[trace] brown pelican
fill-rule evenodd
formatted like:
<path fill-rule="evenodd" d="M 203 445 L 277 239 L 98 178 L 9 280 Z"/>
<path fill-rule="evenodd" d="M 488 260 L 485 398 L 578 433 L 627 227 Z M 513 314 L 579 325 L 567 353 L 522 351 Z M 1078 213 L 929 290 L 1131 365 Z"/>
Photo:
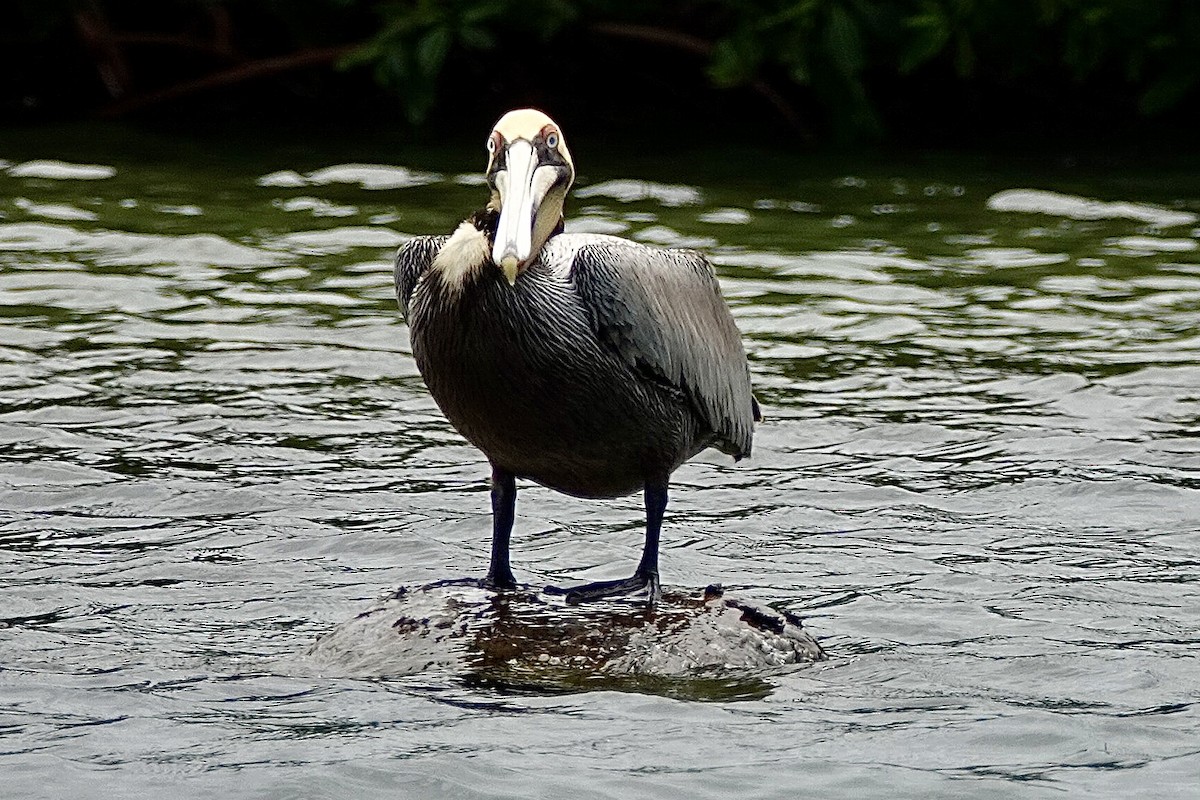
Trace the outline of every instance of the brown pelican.
<path fill-rule="evenodd" d="M 671 472 L 709 445 L 738 459 L 750 455 L 754 421 L 759 419 L 741 339 L 708 261 L 697 252 L 655 248 L 607 235 L 563 233 L 563 205 L 574 178 L 574 166 L 561 129 L 543 112 L 526 108 L 504 114 L 487 139 L 489 202 L 448 236 L 418 236 L 401 247 L 394 266 L 398 300 L 410 330 L 413 355 L 432 396 L 453 426 L 486 455 L 491 465 L 493 528 L 490 567 L 483 584 L 501 590 L 517 587 L 508 559 L 518 476 L 580 498 L 611 498 L 643 490 L 646 514 L 645 548 L 633 577 L 564 589 L 569 603 L 647 590 L 652 603 L 657 598 L 659 537 Z"/>

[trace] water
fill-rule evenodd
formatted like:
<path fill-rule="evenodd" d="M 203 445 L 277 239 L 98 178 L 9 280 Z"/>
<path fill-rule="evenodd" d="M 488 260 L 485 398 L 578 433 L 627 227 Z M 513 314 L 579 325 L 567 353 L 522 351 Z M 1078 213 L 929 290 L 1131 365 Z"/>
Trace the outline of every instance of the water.
<path fill-rule="evenodd" d="M 753 460 L 736 466 L 708 453 L 677 473 L 661 559 L 666 584 L 696 587 L 718 579 L 742 596 L 801 614 L 831 658 L 774 675 L 757 698 L 682 698 L 669 691 L 515 692 L 469 685 L 439 671 L 388 681 L 323 676 L 303 656 L 312 641 L 398 586 L 483 571 L 489 547 L 484 462 L 444 422 L 420 383 L 392 297 L 389 256 L 406 235 L 447 230 L 482 201 L 469 153 L 426 154 L 404 168 L 356 168 L 334 148 L 248 154 L 135 140 L 106 150 L 85 129 L 46 139 L 6 135 L 0 157 L 0 521 L 0 795 L 15 797 L 650 797 L 915 796 L 930 797 L 1193 796 L 1200 774 L 1200 491 L 1200 180 L 1152 171 L 993 168 L 967 157 L 866 166 L 686 154 L 670 165 L 599 163 L 604 143 L 573 147 L 585 178 L 571 203 L 572 227 L 707 249 L 744 333 L 765 412 Z M 521 580 L 561 583 L 627 574 L 640 552 L 639 501 L 583 502 L 528 485 L 522 489 L 512 560 Z"/>

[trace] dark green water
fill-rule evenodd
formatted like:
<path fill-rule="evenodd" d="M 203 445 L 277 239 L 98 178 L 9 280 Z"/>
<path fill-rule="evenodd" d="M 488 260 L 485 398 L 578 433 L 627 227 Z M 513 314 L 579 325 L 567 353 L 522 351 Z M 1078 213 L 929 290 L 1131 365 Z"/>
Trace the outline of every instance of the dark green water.
<path fill-rule="evenodd" d="M 1200 175 L 1156 168 L 1066 169 L 953 157 L 861 164 L 686 151 L 665 162 L 575 145 L 582 178 L 570 203 L 571 228 L 706 249 L 743 330 L 765 412 L 750 463 L 706 454 L 679 472 L 664 534 L 663 581 L 692 587 L 718 580 L 742 595 L 802 614 L 831 660 L 770 676 L 765 697 L 700 702 L 664 692 L 515 693 L 469 685 L 437 671 L 391 681 L 320 677 L 301 657 L 313 640 L 397 586 L 483 571 L 489 548 L 485 462 L 447 426 L 420 384 L 391 292 L 390 254 L 407 235 L 447 230 L 482 201 L 479 151 L 412 152 L 227 146 L 73 130 L 0 136 L 0 393 L 0 794 L 15 797 L 935 797 L 1194 796 L 1200 765 Z M 582 502 L 530 486 L 522 490 L 513 556 L 517 577 L 538 584 L 624 575 L 640 551 L 639 502 Z"/>

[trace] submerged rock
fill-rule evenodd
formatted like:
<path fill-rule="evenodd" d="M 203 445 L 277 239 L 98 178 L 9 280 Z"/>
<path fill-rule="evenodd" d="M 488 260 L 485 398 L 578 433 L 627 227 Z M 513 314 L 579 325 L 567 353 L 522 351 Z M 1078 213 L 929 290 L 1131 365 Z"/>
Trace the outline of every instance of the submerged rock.
<path fill-rule="evenodd" d="M 624 599 L 570 607 L 558 598 L 531 590 L 499 593 L 481 588 L 474 582 L 439 582 L 414 589 L 403 588 L 355 618 L 341 624 L 315 642 L 308 655 L 320 672 L 360 677 L 399 677 L 435 670 L 450 672 L 470 682 L 517 688 L 570 690 L 608 688 L 637 688 L 674 694 L 725 696 L 766 691 L 765 676 L 782 666 L 824 659 L 819 643 L 803 630 L 798 618 L 726 596 L 717 585 L 702 591 L 664 588 L 661 601 L 653 608 Z"/>

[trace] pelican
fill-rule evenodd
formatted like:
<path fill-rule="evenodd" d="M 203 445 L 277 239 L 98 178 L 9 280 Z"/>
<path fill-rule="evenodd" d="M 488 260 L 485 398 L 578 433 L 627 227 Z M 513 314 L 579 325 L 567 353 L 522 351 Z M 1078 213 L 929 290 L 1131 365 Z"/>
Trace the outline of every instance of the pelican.
<path fill-rule="evenodd" d="M 643 491 L 647 526 L 641 559 L 632 577 L 546 591 L 565 593 L 568 604 L 646 591 L 652 605 L 660 594 L 658 550 L 671 473 L 708 446 L 740 459 L 750 455 L 754 422 L 760 419 L 741 338 L 707 258 L 695 251 L 655 248 L 608 235 L 564 233 L 564 204 L 576 172 L 562 130 L 542 111 L 521 108 L 502 115 L 486 140 L 488 205 L 461 223 L 451 235 L 415 237 L 400 248 L 395 261 L 396 296 L 410 331 L 412 353 L 429 391 L 451 424 L 489 459 L 491 470 L 492 535 L 490 565 L 482 584 L 498 591 L 518 588 L 509 559 L 518 477 L 582 498 L 611 498 Z"/>

